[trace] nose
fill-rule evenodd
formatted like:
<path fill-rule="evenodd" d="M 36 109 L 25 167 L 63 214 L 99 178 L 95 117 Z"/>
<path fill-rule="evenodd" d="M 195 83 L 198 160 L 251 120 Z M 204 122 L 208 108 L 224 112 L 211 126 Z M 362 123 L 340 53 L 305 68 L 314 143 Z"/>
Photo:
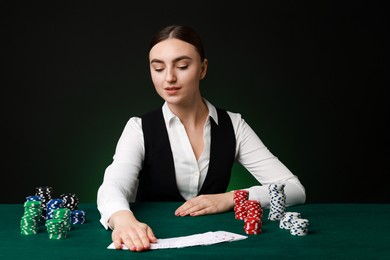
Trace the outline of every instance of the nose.
<path fill-rule="evenodd" d="M 171 69 L 165 70 L 167 71 L 166 76 L 166 81 L 169 82 L 175 82 L 176 80 L 176 76 L 174 70 L 170 68 Z"/>

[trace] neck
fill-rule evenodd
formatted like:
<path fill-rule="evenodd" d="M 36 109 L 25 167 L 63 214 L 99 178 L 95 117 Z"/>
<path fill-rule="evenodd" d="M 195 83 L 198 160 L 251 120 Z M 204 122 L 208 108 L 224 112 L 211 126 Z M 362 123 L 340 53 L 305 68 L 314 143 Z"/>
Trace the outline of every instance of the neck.
<path fill-rule="evenodd" d="M 195 127 L 199 125 L 200 124 L 203 126 L 208 114 L 208 109 L 206 104 L 201 97 L 192 103 L 191 104 L 179 105 L 168 104 L 171 110 L 180 120 L 184 125 L 189 126 Z"/>

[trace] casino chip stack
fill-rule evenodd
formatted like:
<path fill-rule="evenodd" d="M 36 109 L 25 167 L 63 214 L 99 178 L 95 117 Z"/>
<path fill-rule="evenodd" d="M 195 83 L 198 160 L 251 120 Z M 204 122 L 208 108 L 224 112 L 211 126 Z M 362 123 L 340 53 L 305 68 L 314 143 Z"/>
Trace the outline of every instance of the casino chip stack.
<path fill-rule="evenodd" d="M 246 216 L 244 220 L 244 230 L 246 234 L 258 234 L 262 233 L 262 220 L 263 212 L 259 201 L 255 200 L 247 200 L 244 202 L 245 212 L 246 212 Z"/>
<path fill-rule="evenodd" d="M 26 197 L 26 200 L 24 204 L 24 213 L 20 220 L 21 234 L 27 235 L 36 234 L 39 232 L 41 226 L 45 225 L 47 231 L 50 239 L 62 239 L 67 237 L 72 224 L 84 224 L 86 221 L 86 212 L 78 209 L 78 205 L 79 201 L 75 194 L 71 193 L 59 195 L 62 198 L 52 198 L 52 187 L 47 186 L 35 187 L 35 195 Z"/>
<path fill-rule="evenodd" d="M 286 208 L 286 196 L 284 192 L 284 190 L 285 184 L 275 183 L 277 184 L 270 184 L 268 188 L 269 189 L 270 199 L 270 209 L 268 217 L 269 220 L 274 221 L 279 221 L 283 216 L 285 212 Z"/>
<path fill-rule="evenodd" d="M 81 210 L 72 210 L 71 213 L 71 223 L 75 225 L 80 224 L 84 224 L 86 221 L 86 215 L 85 211 Z"/>
<path fill-rule="evenodd" d="M 36 193 L 35 195 L 40 197 L 41 205 L 42 209 L 42 213 L 41 220 L 43 223 L 46 219 L 46 216 L 47 204 L 52 198 L 52 187 L 48 186 L 43 186 L 39 187 L 36 187 Z"/>
<path fill-rule="evenodd" d="M 64 207 L 65 207 L 71 210 L 77 210 L 78 208 L 79 201 L 75 194 L 71 193 L 67 193 L 69 194 L 61 194 L 60 197 L 64 202 Z"/>
<path fill-rule="evenodd" d="M 22 217 L 21 216 L 20 224 L 21 234 L 25 235 L 29 235 L 36 234 L 39 232 L 39 224 L 42 214 L 42 212 L 41 201 L 37 200 L 27 200 L 24 204 L 24 213 Z"/>
<path fill-rule="evenodd" d="M 244 204 L 247 199 L 248 201 L 249 196 L 249 192 L 245 190 L 235 190 L 234 193 L 234 198 L 233 198 L 235 206 L 234 205 L 235 218 L 239 220 L 244 220 L 246 216 L 245 206 Z"/>
<path fill-rule="evenodd" d="M 41 199 L 41 197 L 36 195 L 34 195 L 26 197 L 26 202 L 31 201 L 39 201 L 41 206 L 40 206 L 41 208 L 40 213 L 41 211 L 41 216 L 37 219 L 39 220 L 38 222 L 38 226 L 40 226 L 44 224 L 44 219 L 42 217 L 42 213 L 43 209 Z"/>
<path fill-rule="evenodd" d="M 308 234 L 308 230 L 309 222 L 307 219 L 296 218 L 292 220 L 292 224 L 290 229 L 290 233 L 291 235 L 300 236 L 304 236 Z"/>
<path fill-rule="evenodd" d="M 301 214 L 297 212 L 286 212 L 286 196 L 284 190 L 286 184 L 279 183 L 269 184 L 270 204 L 270 209 L 268 217 L 269 220 L 274 221 L 279 220 L 279 228 L 289 230 L 291 235 L 298 236 L 304 236 L 308 234 L 309 220 L 301 218 Z M 249 200 L 249 192 L 245 190 L 235 190 L 233 199 L 235 206 L 234 205 L 235 218 L 239 220 L 244 220 L 244 230 L 246 234 L 262 234 L 262 223 L 263 211 L 259 200 Z"/>
<path fill-rule="evenodd" d="M 60 219 L 64 221 L 65 229 L 65 230 L 70 231 L 71 229 L 71 210 L 67 208 L 60 208 L 53 210 L 52 215 L 52 219 Z"/>
<path fill-rule="evenodd" d="M 67 237 L 68 231 L 66 224 L 64 220 L 60 218 L 56 219 L 52 218 L 54 219 L 47 219 L 45 225 L 47 229 L 48 234 L 50 239 L 63 239 Z"/>
<path fill-rule="evenodd" d="M 301 218 L 301 214 L 297 212 L 286 212 L 283 217 L 280 221 L 280 223 L 279 227 L 282 229 L 290 230 L 290 234 L 292 235 L 299 236 L 304 236 L 308 234 L 308 230 L 309 222 L 307 219 L 303 219 Z"/>
<path fill-rule="evenodd" d="M 284 216 L 282 217 L 280 221 L 279 226 L 282 229 L 290 229 L 292 224 L 292 221 L 297 218 L 301 218 L 301 214 L 297 212 L 285 212 Z"/>
<path fill-rule="evenodd" d="M 47 203 L 46 220 L 54 218 L 53 217 L 53 211 L 57 209 L 65 207 L 64 206 L 64 201 L 61 199 L 52 199 Z"/>
<path fill-rule="evenodd" d="M 84 224 L 86 221 L 86 212 L 82 210 L 78 210 L 78 207 L 79 201 L 75 194 L 69 193 L 67 194 L 62 194 L 59 196 L 63 199 L 64 203 L 64 207 L 65 207 L 71 210 L 70 216 L 71 222 L 71 224 L 77 225 L 78 224 Z"/>

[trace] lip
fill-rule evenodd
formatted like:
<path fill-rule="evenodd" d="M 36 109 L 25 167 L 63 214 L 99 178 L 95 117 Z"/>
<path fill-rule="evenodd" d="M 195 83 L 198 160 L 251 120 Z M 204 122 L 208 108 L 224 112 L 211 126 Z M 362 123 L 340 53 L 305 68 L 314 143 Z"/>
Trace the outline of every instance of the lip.
<path fill-rule="evenodd" d="M 175 95 L 180 89 L 180 87 L 168 87 L 164 88 L 164 89 L 168 95 Z"/>

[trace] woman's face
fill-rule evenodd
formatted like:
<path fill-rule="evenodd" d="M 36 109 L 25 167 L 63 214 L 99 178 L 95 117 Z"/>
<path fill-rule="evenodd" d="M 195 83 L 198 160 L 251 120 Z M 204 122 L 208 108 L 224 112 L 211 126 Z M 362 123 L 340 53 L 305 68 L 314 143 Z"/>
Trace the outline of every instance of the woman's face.
<path fill-rule="evenodd" d="M 151 77 L 156 90 L 161 97 L 170 104 L 181 105 L 189 104 L 196 99 L 200 97 L 199 82 L 206 74 L 207 66 L 207 59 L 203 63 L 200 59 L 200 56 L 193 45 L 177 39 L 168 39 L 158 43 L 150 50 L 149 55 Z"/>

